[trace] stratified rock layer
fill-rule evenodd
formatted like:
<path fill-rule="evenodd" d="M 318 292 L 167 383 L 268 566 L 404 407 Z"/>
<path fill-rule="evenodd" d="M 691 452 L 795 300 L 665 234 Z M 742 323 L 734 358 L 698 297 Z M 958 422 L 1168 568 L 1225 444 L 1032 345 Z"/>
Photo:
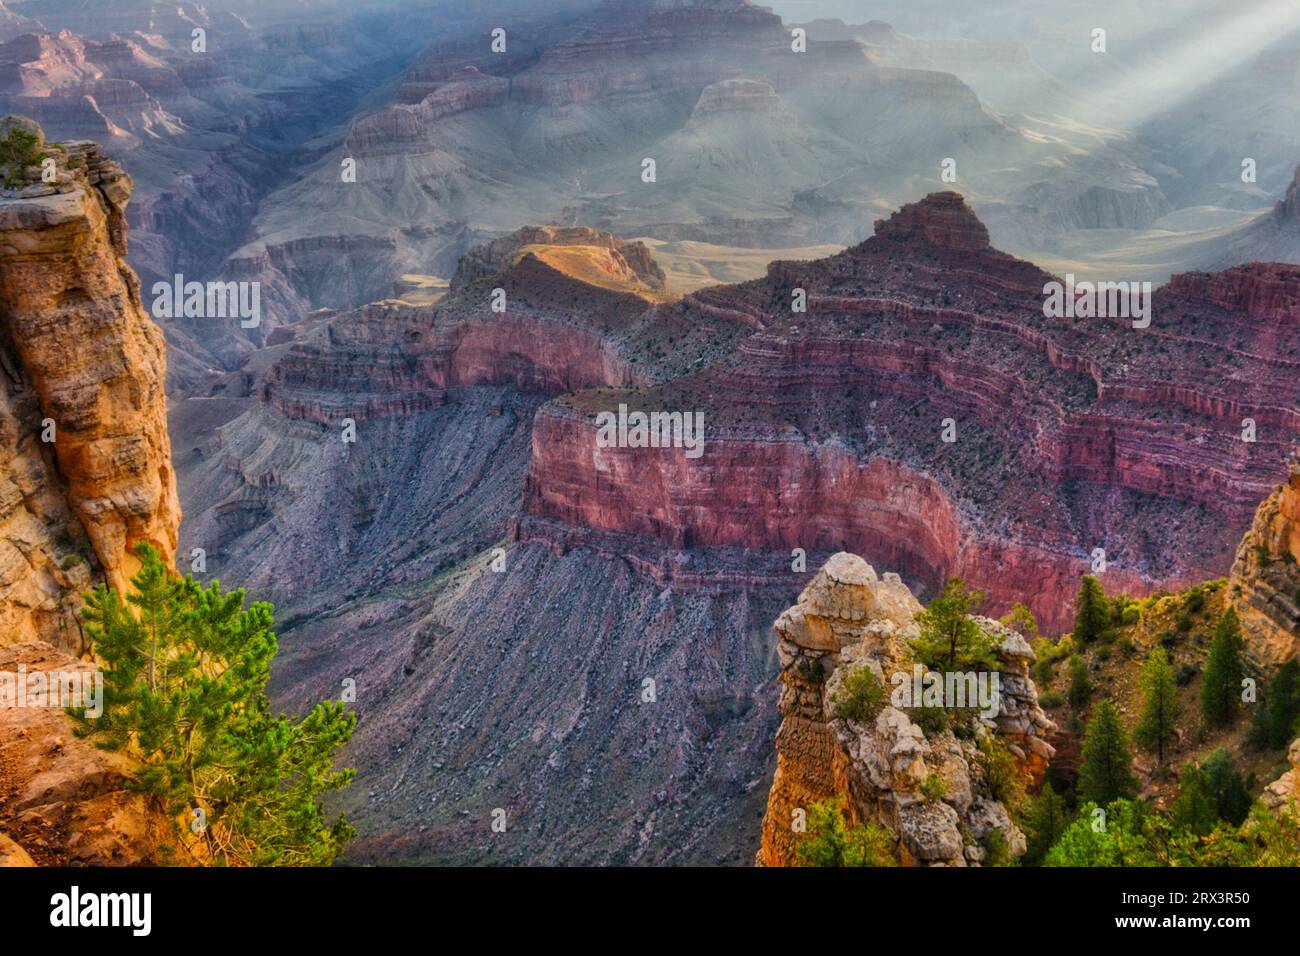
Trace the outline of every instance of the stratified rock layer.
<path fill-rule="evenodd" d="M 834 701 L 851 672 L 867 667 L 887 694 L 898 685 L 894 675 L 911 682 L 914 667 L 907 643 L 919 634 L 915 616 L 922 608 L 895 573 L 880 579 L 866 561 L 841 552 L 831 557 L 802 593 L 797 604 L 783 612 L 774 625 L 782 667 L 781 726 L 777 735 L 777 767 L 771 788 L 757 863 L 768 866 L 796 865 L 800 822 L 812 804 L 840 796 L 851 818 L 883 825 L 894 837 L 900 862 L 923 865 L 976 865 L 984 861 L 990 834 L 996 830 L 1013 856 L 1024 852 L 1025 839 L 991 789 L 980 764 L 978 743 L 955 737 L 950 730 L 928 734 L 901 709 L 886 703 L 874 717 L 858 721 L 837 718 Z M 1040 707 L 1027 668 L 1034 655 L 1022 637 L 993 621 L 977 617 L 977 625 L 1003 639 L 998 651 L 1001 688 L 998 713 L 979 723 L 976 736 L 995 734 L 1005 740 L 1028 778 L 1040 775 L 1054 752 L 1045 739 L 1054 728 Z M 942 798 L 927 797 L 922 788 L 933 774 L 942 777 Z"/>
<path fill-rule="evenodd" d="M 1300 462 L 1294 462 L 1287 481 L 1260 505 L 1251 528 L 1242 539 L 1231 574 L 1234 597 L 1249 657 L 1263 667 L 1277 666 L 1297 656 L 1300 651 Z"/>
<path fill-rule="evenodd" d="M 0 196 L 0 306 L 12 404 L 3 415 L 14 431 L 20 454 L 5 466 L 16 488 L 60 488 L 80 528 L 63 525 L 48 506 L 9 495 L 10 521 L 21 507 L 68 542 L 88 537 L 94 563 L 111 585 L 122 590 L 137 564 L 132 549 L 137 542 L 149 542 L 170 562 L 175 550 L 180 513 L 171 463 L 164 394 L 165 350 L 162 335 L 142 309 L 137 280 L 126 262 L 125 207 L 132 183 L 116 164 L 102 157 L 94 143 L 71 143 L 47 152 L 58 160 L 58 182 L 46 185 L 34 174 L 29 184 Z M 32 591 L 31 576 L 60 584 L 49 565 L 67 551 L 15 535 L 5 547 L 31 553 L 25 569 L 12 559 L 0 594 Z M 19 633 L 49 636 L 39 622 Z M 37 455 L 33 434 L 49 447 Z"/>
<path fill-rule="evenodd" d="M 987 589 L 995 612 L 1025 600 L 1049 629 L 1068 628 L 1079 574 L 1089 572 L 1096 549 L 1106 552 L 1105 586 L 1135 594 L 1224 575 L 1257 504 L 1277 482 L 1282 453 L 1300 433 L 1300 268 L 1268 263 L 1179 277 L 1154 293 L 1150 328 L 1134 328 L 1130 319 L 1044 315 L 1045 289 L 1054 277 L 989 247 L 987 232 L 956 193 L 940 193 L 908 206 L 877 226 L 874 238 L 828 260 L 771 263 L 766 280 L 707 289 L 649 313 L 619 345 L 658 385 L 588 392 L 553 400 L 537 417 L 521 534 L 547 534 L 532 518 L 603 532 L 630 532 L 679 551 L 710 547 L 860 551 L 930 590 L 954 574 Z M 706 436 L 703 454 L 691 460 L 678 449 L 598 447 L 596 416 L 624 404 L 635 410 L 703 414 Z M 708 330 L 715 345 L 694 345 L 693 330 Z M 1254 422 L 1253 441 L 1242 440 L 1245 419 Z"/>

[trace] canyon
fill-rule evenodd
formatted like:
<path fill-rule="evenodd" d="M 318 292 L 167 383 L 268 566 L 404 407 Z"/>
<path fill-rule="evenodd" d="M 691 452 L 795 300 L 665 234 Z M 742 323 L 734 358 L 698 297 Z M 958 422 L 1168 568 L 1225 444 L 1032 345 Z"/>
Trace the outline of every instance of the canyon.
<path fill-rule="evenodd" d="M 1269 263 L 1180 276 L 1156 291 L 1150 329 L 1118 319 L 1051 319 L 1042 314 L 1047 272 L 993 249 L 986 229 L 959 194 L 938 192 L 876 223 L 873 238 L 825 260 L 772 262 L 765 279 L 664 297 L 647 250 L 594 229 L 528 228 L 470 252 L 436 304 L 386 300 L 350 312 L 316 311 L 283 331 L 282 341 L 172 409 L 173 434 L 203 435 L 175 447 L 186 519 L 181 549 L 205 548 L 209 572 L 277 597 L 286 638 L 274 690 L 287 706 L 302 707 L 355 679 L 362 718 L 351 753 L 365 784 L 340 799 L 362 830 L 354 861 L 658 863 L 746 857 L 725 834 L 757 834 L 777 713 L 778 650 L 767 628 L 830 554 L 847 550 L 897 574 L 921 598 L 954 574 L 987 591 L 986 614 L 1027 602 L 1049 633 L 1069 628 L 1077 582 L 1105 549 L 1104 586 L 1137 596 L 1226 574 L 1259 504 L 1286 474 L 1285 455 L 1296 439 L 1293 323 L 1300 268 Z M 599 447 L 596 416 L 623 404 L 634 410 L 704 413 L 706 451 Z M 498 840 L 485 822 L 496 807 L 518 823 Z M 654 704 L 639 700 L 644 680 L 658 688 Z M 1245 417 L 1255 419 L 1254 442 L 1242 440 Z M 944 418 L 954 422 L 956 442 L 943 442 Z M 791 309 L 799 288 L 808 311 Z"/>
<path fill-rule="evenodd" d="M 501 24 L 484 18 L 480 31 L 433 42 L 407 70 L 390 101 L 353 117 L 344 140 L 302 164 L 295 179 L 264 198 L 245 246 L 234 252 L 226 268 L 276 289 L 282 311 L 353 307 L 387 294 L 396 277 L 413 271 L 448 276 L 464 253 L 484 239 L 536 222 L 592 226 L 629 237 L 762 248 L 855 243 L 866 237 L 865 223 L 940 185 L 946 164 L 1001 242 L 1042 249 L 1061 231 L 1146 227 L 1169 210 L 1139 144 L 993 112 L 961 79 L 926 62 L 890 62 L 852 33 L 813 29 L 799 52 L 780 16 L 744 0 L 661 4 L 639 0 L 608 0 L 590 9 L 512 16 L 503 51 L 493 51 L 489 30 Z M 653 182 L 640 178 L 646 158 L 656 163 Z M 355 163 L 355 181 L 342 178 L 341 165 Z"/>
<path fill-rule="evenodd" d="M 143 540 L 180 569 L 274 602 L 281 645 L 272 683 L 275 706 L 297 712 L 354 686 L 359 725 L 345 756 L 358 781 L 332 799 L 359 827 L 346 864 L 737 864 L 794 862 L 790 810 L 837 795 L 897 837 L 906 863 L 985 864 L 992 832 L 1016 855 L 1024 840 L 984 778 L 971 742 L 925 732 L 900 710 L 867 727 L 837 720 L 826 703 L 854 666 L 899 667 L 916 611 L 954 575 L 986 593 L 979 626 L 998 632 L 1009 710 L 990 725 L 1034 783 L 1057 744 L 1028 675 L 1033 651 L 992 618 L 1024 602 L 1049 635 L 1069 630 L 1080 574 L 1096 573 L 1109 593 L 1142 597 L 1229 575 L 1253 666 L 1267 670 L 1296 655 L 1300 408 L 1298 140 L 1277 121 L 1295 93 L 1291 32 L 1226 76 L 1222 94 L 1112 126 L 1116 97 L 1087 95 L 1152 51 L 1145 41 L 1072 78 L 1030 42 L 909 36 L 883 22 L 808 21 L 806 53 L 792 48 L 794 22 L 744 0 L 502 0 L 490 3 L 217 0 L 206 5 L 130 0 L 99 11 L 56 0 L 0 4 L 0 112 L 61 156 L 55 183 L 26 168 L 0 198 L 0 667 L 86 668 L 80 596 L 99 583 L 124 586 Z M 163 826 L 126 786 L 131 769 L 73 738 L 62 714 L 0 710 L 0 862 L 148 864 Z M 1044 316 L 1044 289 L 1097 244 L 1111 250 L 1076 271 L 1109 278 L 1117 263 L 1159 278 L 1149 329 L 1118 319 Z M 150 318 L 140 289 L 174 276 L 259 284 L 264 320 Z M 619 410 L 701 416 L 704 453 L 603 444 L 599 416 Z M 1259 185 L 1239 185 L 1241 141 L 1259 159 Z M 947 780 L 947 798 L 928 801 L 919 787 L 931 773 Z M 1167 259 L 1127 254 L 1133 236 L 1148 237 Z"/>

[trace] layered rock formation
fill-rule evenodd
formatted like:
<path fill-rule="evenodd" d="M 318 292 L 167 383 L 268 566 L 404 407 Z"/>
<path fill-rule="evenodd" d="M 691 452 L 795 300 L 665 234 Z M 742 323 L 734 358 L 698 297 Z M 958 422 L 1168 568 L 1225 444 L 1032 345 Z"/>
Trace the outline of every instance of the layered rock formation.
<path fill-rule="evenodd" d="M 482 239 L 534 222 L 585 223 L 630 236 L 766 248 L 860 241 L 871 217 L 917 193 L 920 182 L 937 183 L 945 157 L 960 163 L 961 182 L 1002 240 L 1042 249 L 1064 230 L 1144 226 L 1169 209 L 1137 146 L 1053 121 L 1007 123 L 988 112 L 972 90 L 951 73 L 880 64 L 857 37 L 811 34 L 798 44 L 779 16 L 746 0 L 692 0 L 680 3 L 604 2 L 593 11 L 538 9 L 512 12 L 504 50 L 494 47 L 487 22 L 461 37 L 436 40 L 406 72 L 393 100 L 353 119 L 342 143 L 326 156 L 310 153 L 300 174 L 261 204 L 253 239 L 236 253 L 231 268 L 255 268 L 266 286 L 283 290 L 285 311 L 355 307 L 384 293 L 403 271 L 450 275 L 459 257 Z M 342 272 L 365 275 L 352 286 L 334 280 L 308 253 L 317 245 L 345 235 L 357 242 Z M 339 164 L 357 162 L 357 181 L 340 189 Z M 641 178 L 645 159 L 657 163 L 654 180 Z"/>
<path fill-rule="evenodd" d="M 481 385 L 511 385 L 523 391 L 556 394 L 598 385 L 630 384 L 643 378 L 631 361 L 620 355 L 611 340 L 642 317 L 648 303 L 663 298 L 663 274 L 644 246 L 589 228 L 528 227 L 479 247 L 465 257 L 450 284 L 450 298 L 433 306 L 414 308 L 400 301 L 379 302 L 304 331 L 265 374 L 260 388 L 269 404 L 291 418 L 336 423 L 349 416 L 360 422 L 379 416 L 433 409 L 448 401 L 448 391 Z M 498 290 L 504 295 L 500 312 L 493 306 Z"/>
<path fill-rule="evenodd" d="M 974 739 L 959 739 L 949 730 L 926 733 L 905 710 L 885 703 L 874 716 L 851 720 L 839 718 L 835 702 L 851 673 L 867 668 L 886 693 L 913 679 L 913 660 L 907 643 L 919 635 L 915 616 L 922 608 L 896 574 L 879 577 L 860 557 L 840 552 L 832 557 L 805 588 L 797 604 L 783 612 L 774 625 L 782 667 L 781 726 L 777 734 L 777 766 L 769 797 L 757 863 L 766 866 L 796 865 L 800 811 L 824 800 L 843 797 L 851 820 L 881 824 L 895 837 L 897 857 L 906 864 L 965 866 L 983 862 L 995 830 L 1013 857 L 1024 852 L 1025 838 L 995 794 L 982 767 L 978 738 L 989 734 L 1007 739 L 1027 778 L 1039 776 L 1054 752 L 1045 739 L 1055 728 L 1037 703 L 1037 693 L 1026 671 L 1034 655 L 1021 636 L 988 619 L 975 619 L 980 627 L 1000 639 L 1001 693 L 996 717 L 979 720 Z M 926 782 L 934 775 L 943 782 L 939 789 Z"/>
<path fill-rule="evenodd" d="M 40 636 L 78 649 L 67 619 L 88 579 L 81 563 L 122 590 L 137 564 L 131 549 L 140 541 L 154 545 L 169 561 L 174 553 L 180 516 L 165 416 L 165 351 L 161 333 L 143 312 L 136 278 L 127 265 L 124 209 L 132 188 L 130 179 L 91 143 L 70 143 L 45 149 L 60 167 L 56 183 L 42 183 L 38 172 L 14 172 L 20 182 L 0 196 L 0 280 L 8 402 L 3 415 L 17 453 L 6 466 L 7 481 L 5 614 L 13 628 L 0 641 Z M 2 132 L 26 125 L 10 118 Z"/>
<path fill-rule="evenodd" d="M 45 143 L 41 128 L 29 120 L 7 116 L 0 124 L 5 188 L 0 191 L 0 428 L 4 439 L 0 462 L 0 669 L 24 695 L 33 674 L 93 674 L 78 617 L 84 591 L 101 582 L 123 591 L 139 563 L 131 550 L 141 541 L 155 546 L 169 564 L 174 557 L 180 516 L 166 420 L 165 351 L 162 334 L 143 312 L 136 276 L 126 263 L 125 207 L 133 186 L 129 177 L 91 142 Z M 155 852 L 171 826 L 129 788 L 131 762 L 76 739 L 61 707 L 6 700 L 0 712 L 0 855 L 10 864 L 127 865 L 158 862 Z M 56 175 L 48 183 L 41 175 L 43 158 L 53 159 Z"/>
<path fill-rule="evenodd" d="M 210 571 L 272 598 L 287 621 L 276 699 L 293 704 L 319 698 L 358 672 L 375 681 L 353 751 L 364 778 L 377 781 L 346 798 L 363 831 L 356 859 L 583 862 L 687 862 L 757 826 L 774 716 L 774 659 L 762 633 L 809 577 L 790 553 L 803 548 L 810 566 L 843 549 L 895 570 L 923 598 L 953 574 L 988 590 L 990 614 L 1024 600 L 1048 631 L 1069 627 L 1079 576 L 1105 548 L 1107 589 L 1135 593 L 1223 575 L 1296 427 L 1291 272 L 1274 266 L 1195 276 L 1156 292 L 1151 327 L 1135 330 L 1128 319 L 1049 318 L 1042 313 L 1047 273 L 993 249 L 985 229 L 958 196 L 938 194 L 904 209 L 864 244 L 822 261 L 773 263 L 763 279 L 660 302 L 634 244 L 592 232 L 532 227 L 469 255 L 447 298 L 433 306 L 384 301 L 353 312 L 308 315 L 245 367 L 176 407 L 177 460 L 191 512 L 183 547 L 205 547 Z M 598 413 L 628 411 L 704 413 L 704 454 L 691 459 L 684 448 L 617 447 L 598 441 Z M 1044 759 L 1032 719 L 1001 728 L 1032 773 Z M 674 689 L 650 712 L 627 702 L 637 681 L 671 672 Z M 480 822 L 507 794 L 519 841 L 491 843 Z M 1009 687 L 1028 662 L 1013 655 L 1002 663 Z M 1245 416 L 1257 419 L 1256 443 L 1240 440 Z M 626 782 L 604 792 L 590 783 L 601 776 Z M 356 442 L 342 440 L 344 417 L 356 423 Z M 807 312 L 792 311 L 796 289 L 805 293 Z M 636 642 L 653 632 L 653 653 Z"/>
<path fill-rule="evenodd" d="M 1231 573 L 1232 590 L 1249 656 L 1261 667 L 1275 667 L 1297 656 L 1300 651 L 1300 462 L 1292 462 L 1289 478 L 1260 505 L 1251 528 L 1242 539 Z"/>
<path fill-rule="evenodd" d="M 602 231 L 585 227 L 552 227 L 530 226 L 473 249 L 462 258 L 450 285 L 453 294 L 473 282 L 505 273 L 527 254 L 537 255 L 544 262 L 554 259 L 557 268 L 597 286 L 607 285 L 627 291 L 663 292 L 665 283 L 664 273 L 643 243 L 627 241 Z M 591 268 L 575 269 L 584 254 Z"/>
<path fill-rule="evenodd" d="M 1273 209 L 1212 244 L 1210 251 L 1200 257 L 1206 268 L 1222 268 L 1251 261 L 1300 262 L 1300 166 L 1296 171 L 1282 199 L 1275 204 Z"/>
<path fill-rule="evenodd" d="M 405 67 L 427 40 L 398 29 L 380 30 L 378 23 L 398 11 L 315 5 L 309 14 L 294 4 L 244 10 L 245 17 L 192 4 L 121 3 L 106 11 L 61 3 L 27 2 L 26 29 L 14 37 L 0 22 L 0 110 L 33 116 L 57 139 L 112 141 L 114 155 L 134 177 L 138 191 L 128 213 L 134 238 L 130 261 L 147 289 L 180 273 L 203 281 L 235 268 L 225 265 L 230 252 L 241 243 L 257 198 L 282 180 L 285 157 L 322 130 L 344 121 L 356 100 L 374 84 Z M 186 388 L 205 379 L 212 369 L 233 368 L 248 355 L 261 333 L 214 331 L 210 323 L 180 321 L 165 326 L 173 351 L 171 388 Z M 203 28 L 207 49 L 194 51 L 192 30 Z M 268 308 L 267 329 L 283 316 Z"/>
<path fill-rule="evenodd" d="M 654 388 L 561 397 L 538 416 L 524 511 L 546 522 L 521 521 L 521 536 L 549 535 L 545 522 L 645 536 L 678 551 L 700 548 L 854 549 L 893 566 L 927 589 L 956 574 L 986 588 L 997 610 L 1026 599 L 1048 628 L 1068 628 L 1075 585 L 1095 547 L 1107 554 L 1107 587 L 1135 592 L 1223 575 L 1255 507 L 1278 476 L 1277 458 L 1300 431 L 1294 374 L 1300 354 L 1285 331 L 1295 323 L 1300 269 L 1256 265 L 1219 274 L 1179 277 L 1155 294 L 1151 329 L 1132 329 L 1128 320 L 1044 317 L 1044 289 L 1053 277 L 990 248 L 986 231 L 956 194 L 936 194 L 877 225 L 876 237 L 834 258 L 811 263 L 773 262 L 765 281 L 702 291 L 640 323 L 642 334 L 623 337 L 626 352 L 651 356 Z M 596 446 L 596 415 L 623 404 L 633 410 L 702 413 L 707 434 L 704 457 Z M 737 335 L 730 352 L 694 352 L 674 334 L 674 310 Z M 1167 528 L 1185 526 L 1156 540 L 1132 531 L 1153 522 Z M 1203 358 L 1209 341 L 1227 350 L 1218 367 Z M 1256 442 L 1241 441 L 1245 417 L 1257 424 Z M 798 289 L 807 297 L 807 315 L 790 310 Z M 940 440 L 945 421 L 956 429 L 952 443 Z"/>

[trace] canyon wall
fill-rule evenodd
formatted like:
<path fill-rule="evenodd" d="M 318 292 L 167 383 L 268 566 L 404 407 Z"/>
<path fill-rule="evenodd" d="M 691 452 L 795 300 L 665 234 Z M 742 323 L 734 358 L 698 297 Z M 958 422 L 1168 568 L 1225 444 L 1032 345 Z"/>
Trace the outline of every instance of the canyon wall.
<path fill-rule="evenodd" d="M 1287 480 L 1260 505 L 1251 528 L 1243 538 L 1232 569 L 1230 581 L 1249 657 L 1260 666 L 1273 668 L 1300 655 L 1300 462 L 1293 462 Z"/>
<path fill-rule="evenodd" d="M 1294 337 L 1300 268 L 1265 264 L 1179 277 L 1154 295 L 1152 327 L 1137 330 L 1121 319 L 1044 315 L 1044 289 L 1053 277 L 991 248 L 987 231 L 957 194 L 934 194 L 877 223 L 875 238 L 828 260 L 772 263 L 766 280 L 704 290 L 671 307 L 659 306 L 616 340 L 624 355 L 680 356 L 651 361 L 641 385 L 559 396 L 538 414 L 523 511 L 543 521 L 520 521 L 521 538 L 552 536 L 554 525 L 636 535 L 683 554 L 693 549 L 853 550 L 887 563 L 930 594 L 948 576 L 960 576 L 986 589 L 997 612 L 1019 601 L 1027 602 L 1049 630 L 1069 629 L 1078 575 L 1094 570 L 1097 549 L 1104 551 L 1107 589 L 1139 594 L 1224 575 L 1259 501 L 1278 478 L 1277 458 L 1300 433 Z M 601 447 L 595 417 L 623 405 L 634 411 L 701 415 L 704 451 L 694 459 L 679 448 Z M 734 345 L 696 360 L 681 357 L 684 342 L 668 323 L 679 314 L 735 334 Z M 1210 342 L 1226 356 L 1220 366 L 1207 365 L 1202 354 Z M 806 314 L 790 307 L 803 294 Z"/>
<path fill-rule="evenodd" d="M 164 394 L 165 352 L 162 334 L 142 310 L 137 280 L 126 262 L 125 208 L 132 181 L 92 143 L 71 143 L 47 151 L 58 158 L 60 172 L 56 184 L 41 183 L 38 168 L 27 184 L 0 195 L 0 304 L 8 402 L 2 417 L 16 452 L 5 465 L 7 493 L 3 605 L 10 626 L 0 641 L 38 637 L 79 650 L 68 618 L 88 580 L 99 577 L 121 590 L 138 564 L 131 550 L 139 542 L 151 543 L 170 563 L 175 551 L 180 513 L 170 455 Z M 33 128 L 30 123 L 9 118 L 2 127 Z"/>
<path fill-rule="evenodd" d="M 741 861 L 706 853 L 757 826 L 776 721 L 771 622 L 833 552 L 856 551 L 925 599 L 953 574 L 989 591 L 987 614 L 1028 602 L 1048 633 L 1069 628 L 1079 578 L 1105 549 L 1105 587 L 1137 595 L 1225 574 L 1258 501 L 1279 482 L 1281 453 L 1297 434 L 1293 289 L 1300 271 L 1264 265 L 1191 278 L 1156 292 L 1149 329 L 1123 319 L 1044 315 L 1044 271 L 998 251 L 961 196 L 940 193 L 901 209 L 862 244 L 825 260 L 773 262 L 764 278 L 669 299 L 637 245 L 594 230 L 534 226 L 471 252 L 445 298 L 431 306 L 391 299 L 349 312 L 317 311 L 280 330 L 254 363 L 214 380 L 210 394 L 177 403 L 178 463 L 191 512 L 184 545 L 207 548 L 210 570 L 272 598 L 287 622 L 274 696 L 292 707 L 334 692 L 340 680 L 365 670 L 369 695 L 351 754 L 372 785 L 345 797 L 362 830 L 356 860 L 610 862 Z M 703 449 L 610 446 L 600 439 L 596 416 L 625 405 L 632 411 L 703 414 Z M 969 756 L 947 752 L 958 817 L 1019 845 L 986 798 Z M 949 813 L 930 806 L 911 859 L 982 863 L 983 842 L 952 841 Z M 1002 734 L 1031 775 L 1041 770 L 1045 749 L 1027 694 Z M 508 806 L 517 840 L 493 842 L 482 825 L 484 806 Z M 870 804 L 899 828 L 912 788 Z M 1007 686 L 1029 666 L 1018 644 L 1003 639 Z M 640 710 L 635 693 L 647 677 L 659 687 L 658 709 Z M 344 416 L 356 422 L 356 442 L 339 440 Z M 1256 420 L 1255 442 L 1243 441 L 1243 418 Z M 813 736 L 847 748 L 832 727 Z"/>
<path fill-rule="evenodd" d="M 13 130 L 34 135 L 38 153 L 54 159 L 58 175 L 46 183 L 39 165 L 5 164 L 0 199 L 0 501 L 0 668 L 9 673 L 92 671 L 79 614 L 84 593 L 99 582 L 124 591 L 139 563 L 132 550 L 141 541 L 157 548 L 169 565 L 174 559 L 180 515 L 163 394 L 167 362 L 162 334 L 141 308 L 138 281 L 126 261 L 125 209 L 132 180 L 92 142 L 45 143 L 35 122 L 10 115 L 0 122 L 0 140 L 12 145 Z M 8 705 L 0 709 L 0 862 L 10 865 L 135 865 L 159 862 L 157 848 L 170 839 L 170 822 L 130 787 L 131 762 L 75 737 L 72 724 L 59 707 Z"/>

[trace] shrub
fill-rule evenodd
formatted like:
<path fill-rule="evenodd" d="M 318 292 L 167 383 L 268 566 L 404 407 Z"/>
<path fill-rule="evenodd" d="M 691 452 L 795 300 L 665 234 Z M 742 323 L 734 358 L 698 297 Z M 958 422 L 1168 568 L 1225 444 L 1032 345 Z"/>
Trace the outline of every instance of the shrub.
<path fill-rule="evenodd" d="M 1092 693 L 1092 686 L 1086 661 L 1082 657 L 1076 656 L 1070 660 L 1070 676 L 1069 699 L 1072 708 L 1080 709 L 1088 703 Z"/>
<path fill-rule="evenodd" d="M 1003 616 L 999 620 L 1000 624 L 1017 631 L 1032 642 L 1038 633 L 1038 625 L 1035 617 L 1025 604 L 1017 603 Z"/>
<path fill-rule="evenodd" d="M 944 707 L 918 707 L 906 709 L 906 713 L 912 721 L 920 727 L 928 738 L 946 731 L 949 727 L 950 715 Z"/>
<path fill-rule="evenodd" d="M 888 830 L 874 823 L 850 825 L 845 819 L 843 798 L 834 799 L 813 804 L 809 809 L 808 829 L 796 845 L 796 858 L 800 866 L 855 867 L 895 866 L 894 839 Z"/>
<path fill-rule="evenodd" d="M 1018 818 L 1023 811 L 1026 798 L 1024 782 L 1014 757 L 1004 741 L 992 734 L 986 734 L 979 741 L 977 762 L 994 797 L 1005 805 L 1014 818 Z"/>
<path fill-rule="evenodd" d="M 28 167 L 39 165 L 44 155 L 41 151 L 39 137 L 34 133 L 16 126 L 11 128 L 5 138 L 0 141 L 0 167 L 3 171 L 4 185 L 8 188 L 19 188 L 26 183 L 25 172 Z"/>
<path fill-rule="evenodd" d="M 941 801 L 947 792 L 947 782 L 942 776 L 936 773 L 930 773 L 920 784 L 919 789 L 922 795 L 928 803 L 936 803 Z"/>
<path fill-rule="evenodd" d="M 1059 707 L 1064 703 L 1065 697 L 1058 691 L 1052 690 L 1039 694 L 1038 698 L 1040 706 L 1046 709 L 1051 709 Z"/>
<path fill-rule="evenodd" d="M 990 867 L 1004 867 L 1014 865 L 1015 860 L 1011 853 L 1005 837 L 1001 830 L 995 828 L 988 831 L 981 842 L 982 846 L 985 851 L 984 865 Z"/>
<path fill-rule="evenodd" d="M 862 722 L 873 720 L 884 707 L 886 700 L 886 693 L 873 672 L 866 665 L 855 669 L 846 676 L 841 686 L 832 696 L 832 705 L 836 716 L 841 719 Z"/>
<path fill-rule="evenodd" d="M 98 747 L 128 752 L 140 764 L 134 783 L 172 816 L 182 841 L 189 841 L 190 811 L 202 809 L 207 825 L 198 836 L 207 850 L 196 857 L 214 865 L 329 865 L 354 832 L 343 816 L 329 822 L 321 797 L 352 782 L 354 770 L 334 771 L 335 753 L 350 740 L 356 719 L 340 700 L 319 703 L 300 720 L 273 714 L 265 689 L 277 649 L 271 605 L 258 602 L 245 608 L 243 590 L 223 593 L 217 581 L 201 588 L 191 577 L 177 578 L 154 549 L 141 543 L 136 549 L 142 568 L 132 579 L 134 590 L 126 599 L 102 585 L 89 594 L 83 614 L 95 654 L 103 662 L 104 686 L 103 713 L 97 718 L 74 714 L 78 736 L 94 738 Z"/>

